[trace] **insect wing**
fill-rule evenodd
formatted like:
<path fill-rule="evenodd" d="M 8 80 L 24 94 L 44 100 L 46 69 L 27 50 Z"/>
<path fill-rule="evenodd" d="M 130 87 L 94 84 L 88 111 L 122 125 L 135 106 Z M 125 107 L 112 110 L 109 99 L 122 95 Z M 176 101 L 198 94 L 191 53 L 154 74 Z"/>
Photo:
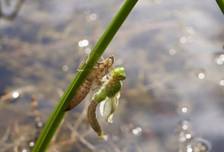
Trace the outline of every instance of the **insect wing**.
<path fill-rule="evenodd" d="M 100 108 L 99 106 L 101 116 L 107 120 L 107 119 L 111 113 L 112 109 L 112 105 L 113 107 L 111 100 L 111 98 L 106 98 L 105 100 L 100 103 Z"/>
<path fill-rule="evenodd" d="M 105 118 L 108 123 L 112 123 L 113 121 L 113 115 L 118 105 L 119 101 L 120 93 L 119 93 L 117 94 L 116 95 L 116 96 L 112 98 L 108 98 L 102 102 L 100 104 L 100 113 L 103 118 Z"/>

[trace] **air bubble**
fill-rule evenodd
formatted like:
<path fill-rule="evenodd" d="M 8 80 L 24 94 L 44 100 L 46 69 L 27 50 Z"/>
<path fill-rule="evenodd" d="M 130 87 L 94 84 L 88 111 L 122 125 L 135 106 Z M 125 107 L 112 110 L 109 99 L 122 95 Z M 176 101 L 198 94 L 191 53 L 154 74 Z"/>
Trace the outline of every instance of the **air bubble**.
<path fill-rule="evenodd" d="M 187 41 L 187 37 L 183 36 L 179 39 L 179 41 L 181 44 L 185 44 Z"/>
<path fill-rule="evenodd" d="M 184 120 L 181 124 L 181 129 L 183 130 L 187 130 L 191 129 L 191 127 L 190 122 L 185 120 L 185 122 Z"/>
<path fill-rule="evenodd" d="M 96 13 L 91 13 L 88 17 L 89 20 L 91 21 L 95 21 L 97 18 L 98 17 Z"/>
<path fill-rule="evenodd" d="M 24 148 L 24 150 L 23 148 L 21 152 L 28 152 L 28 150 Z"/>
<path fill-rule="evenodd" d="M 170 55 L 172 56 L 176 54 L 176 50 L 174 49 L 170 49 L 169 52 Z"/>
<path fill-rule="evenodd" d="M 215 54 L 215 61 L 217 65 L 223 65 L 224 63 L 224 52 L 219 52 Z"/>
<path fill-rule="evenodd" d="M 224 80 L 223 79 L 219 81 L 219 85 L 222 86 L 224 86 Z"/>
<path fill-rule="evenodd" d="M 206 75 L 204 72 L 199 72 L 197 75 L 198 79 L 202 80 L 205 79 Z"/>
<path fill-rule="evenodd" d="M 209 152 L 211 149 L 211 144 L 207 141 L 203 139 L 199 138 L 197 138 L 193 141 L 192 145 L 193 143 L 193 146 L 194 152 Z"/>
<path fill-rule="evenodd" d="M 21 95 L 20 94 L 18 91 L 13 91 L 12 94 L 12 98 L 16 99 L 17 98 Z"/>
<path fill-rule="evenodd" d="M 178 104 L 178 113 L 181 115 L 187 115 L 191 112 L 192 108 L 191 104 L 190 103 L 182 102 Z"/>
<path fill-rule="evenodd" d="M 36 123 L 36 127 L 38 128 L 42 128 L 44 124 L 42 123 L 44 122 L 39 121 L 37 122 Z"/>
<path fill-rule="evenodd" d="M 186 107 L 182 107 L 181 109 L 182 113 L 187 113 L 188 112 L 188 108 Z"/>
<path fill-rule="evenodd" d="M 80 40 L 78 43 L 79 47 L 87 47 L 89 45 L 89 41 L 86 39 L 82 39 L 84 40 Z"/>
<path fill-rule="evenodd" d="M 29 147 L 34 147 L 35 143 L 34 141 L 30 141 L 29 143 Z"/>
<path fill-rule="evenodd" d="M 191 145 L 187 145 L 186 152 L 193 152 L 193 150 Z"/>
<path fill-rule="evenodd" d="M 140 136 L 142 133 L 142 128 L 141 127 L 137 127 L 133 129 L 132 130 L 132 134 L 137 135 L 135 136 Z"/>
<path fill-rule="evenodd" d="M 63 65 L 62 68 L 63 71 L 66 72 L 70 69 L 69 68 L 68 65 Z"/>

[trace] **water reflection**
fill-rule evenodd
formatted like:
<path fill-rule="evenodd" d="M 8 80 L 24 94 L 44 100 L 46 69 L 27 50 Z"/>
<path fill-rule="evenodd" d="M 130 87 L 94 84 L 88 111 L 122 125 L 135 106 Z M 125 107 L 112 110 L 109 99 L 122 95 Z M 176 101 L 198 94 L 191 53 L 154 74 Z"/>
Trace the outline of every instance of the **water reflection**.
<path fill-rule="evenodd" d="M 79 47 L 87 47 L 89 45 L 89 41 L 85 39 L 84 40 L 80 40 L 78 43 Z"/>
<path fill-rule="evenodd" d="M 135 136 L 140 136 L 142 133 L 142 128 L 141 127 L 137 127 L 133 129 L 132 130 L 132 134 L 137 135 Z"/>
<path fill-rule="evenodd" d="M 20 94 L 18 91 L 13 91 L 12 94 L 12 98 L 16 99 L 17 98 L 21 95 Z"/>
<path fill-rule="evenodd" d="M 209 142 L 204 139 L 196 137 L 193 133 L 192 128 L 189 121 L 185 120 L 181 122 L 180 121 L 179 131 L 178 129 L 179 137 L 179 152 L 210 152 L 211 150 L 211 146 Z"/>
<path fill-rule="evenodd" d="M 89 20 L 91 21 L 95 21 L 97 18 L 98 17 L 96 13 L 91 13 L 88 17 Z"/>
<path fill-rule="evenodd" d="M 172 56 L 176 54 L 176 50 L 174 49 L 170 49 L 169 52 L 170 55 Z"/>
<path fill-rule="evenodd" d="M 63 65 L 62 68 L 63 71 L 66 72 L 70 69 L 69 68 L 68 65 Z"/>
<path fill-rule="evenodd" d="M 217 65 L 223 65 L 224 63 L 224 53 L 222 52 L 217 52 L 219 53 L 215 53 L 215 61 Z"/>
<path fill-rule="evenodd" d="M 224 86 L 224 80 L 220 80 L 219 83 L 220 86 Z"/>
<path fill-rule="evenodd" d="M 202 71 L 197 74 L 198 79 L 202 80 L 206 78 L 206 76 L 205 72 Z"/>

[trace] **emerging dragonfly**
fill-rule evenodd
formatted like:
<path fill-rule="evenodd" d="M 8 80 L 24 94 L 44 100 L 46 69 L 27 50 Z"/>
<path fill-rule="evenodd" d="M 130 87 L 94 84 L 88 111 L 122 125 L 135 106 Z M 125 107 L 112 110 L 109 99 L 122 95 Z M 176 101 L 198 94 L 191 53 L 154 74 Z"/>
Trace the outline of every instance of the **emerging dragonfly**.
<path fill-rule="evenodd" d="M 65 110 L 67 111 L 72 109 L 78 105 L 87 95 L 91 89 L 91 88 L 95 83 L 97 87 L 98 86 L 101 85 L 101 79 L 108 73 L 114 62 L 114 57 L 112 56 L 109 57 L 96 64 L 81 86 L 79 88 L 72 100 L 70 101 L 68 106 Z"/>
<path fill-rule="evenodd" d="M 90 124 L 93 129 L 100 137 L 104 138 L 106 137 L 103 132 L 100 126 L 96 117 L 96 109 L 99 103 L 100 103 L 100 109 L 101 115 L 105 118 L 107 122 L 112 123 L 112 121 L 113 115 L 118 105 L 118 100 L 120 96 L 120 91 L 122 86 L 122 82 L 126 77 L 126 75 L 124 67 L 117 67 L 112 70 L 108 79 L 107 79 L 99 90 L 93 97 L 91 102 L 89 106 L 88 107 L 87 117 Z"/>

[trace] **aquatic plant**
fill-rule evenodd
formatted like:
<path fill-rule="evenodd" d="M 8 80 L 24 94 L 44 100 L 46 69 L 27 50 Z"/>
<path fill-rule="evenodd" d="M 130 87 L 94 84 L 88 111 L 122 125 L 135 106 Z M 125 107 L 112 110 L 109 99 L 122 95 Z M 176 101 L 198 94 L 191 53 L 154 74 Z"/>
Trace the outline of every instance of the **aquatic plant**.
<path fill-rule="evenodd" d="M 33 152 L 44 152 L 49 144 L 56 130 L 60 124 L 66 112 L 65 110 L 69 103 L 77 92 L 79 88 L 85 80 L 93 67 L 98 60 L 101 56 L 122 24 L 137 2 L 139 0 L 126 0 L 118 11 L 114 18 L 113 18 L 111 22 L 92 50 L 88 57 L 83 63 L 79 70 L 77 72 L 67 89 L 52 113 L 51 114 L 42 131 L 32 151 Z"/>

